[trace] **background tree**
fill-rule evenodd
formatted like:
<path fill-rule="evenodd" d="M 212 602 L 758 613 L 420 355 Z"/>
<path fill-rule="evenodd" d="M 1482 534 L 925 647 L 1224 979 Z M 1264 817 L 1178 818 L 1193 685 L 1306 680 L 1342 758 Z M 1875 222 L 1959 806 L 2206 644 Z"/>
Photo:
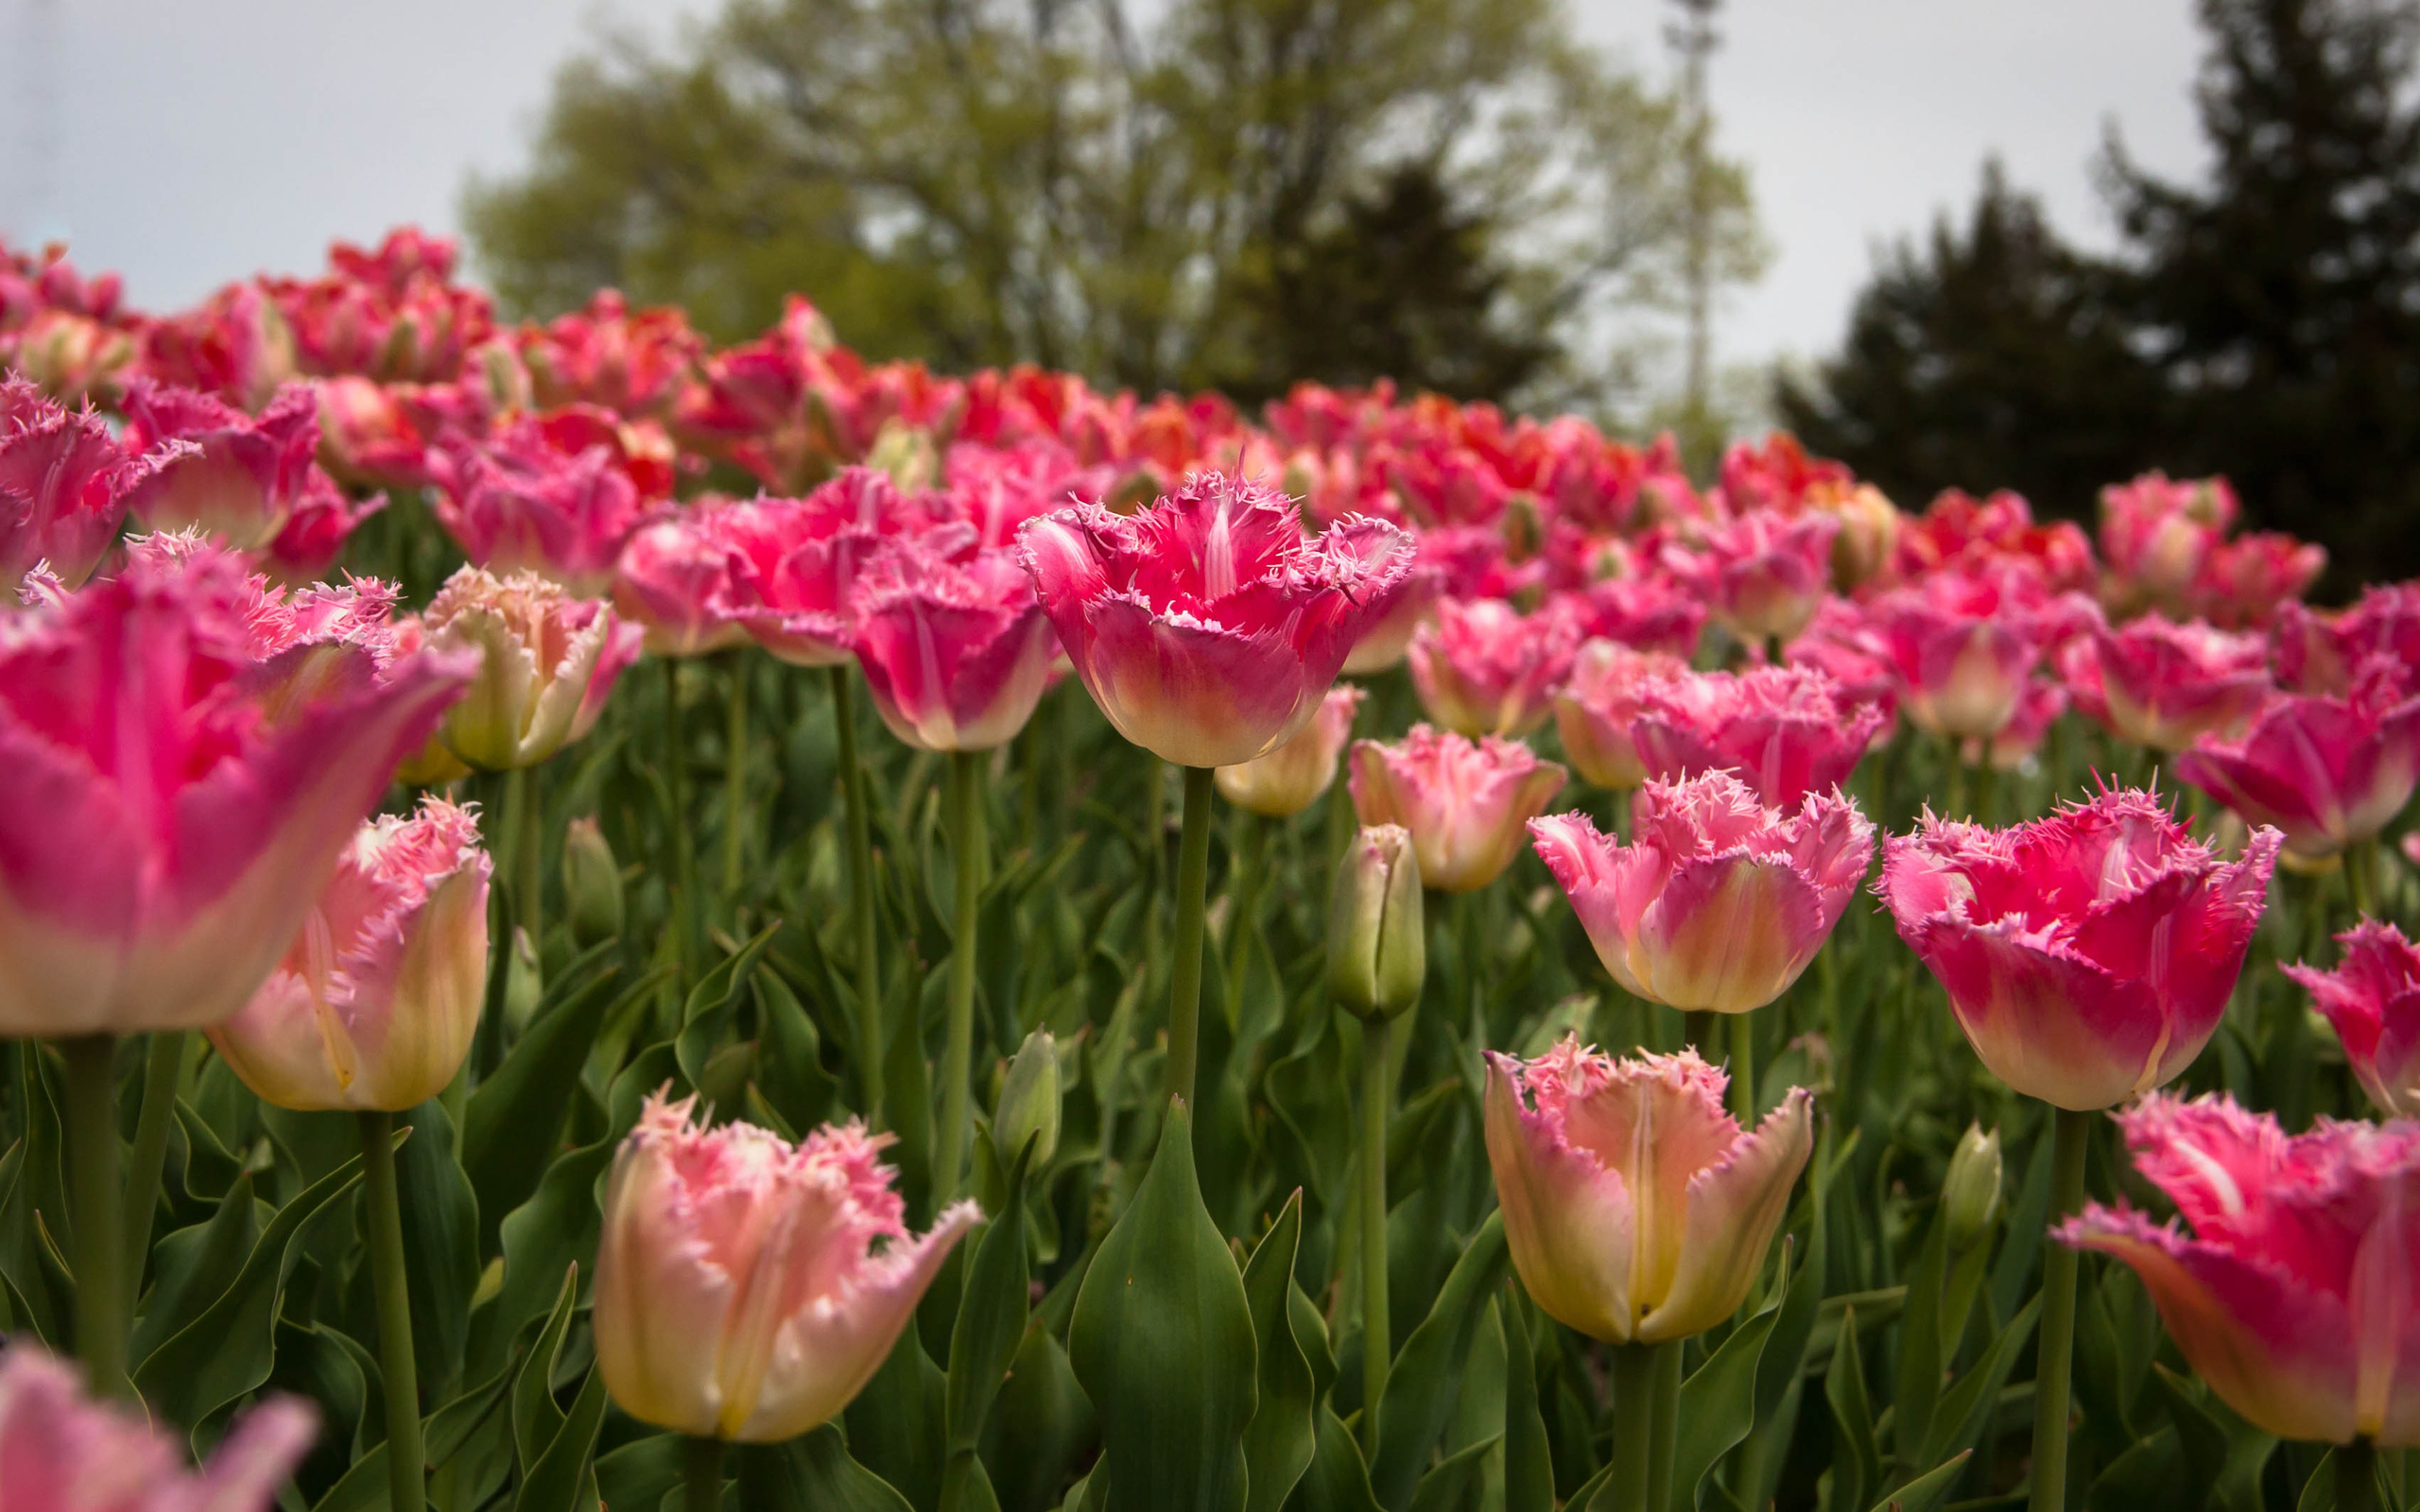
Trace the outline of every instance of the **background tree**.
<path fill-rule="evenodd" d="M 465 215 L 481 261 L 510 306 L 544 315 L 613 283 L 641 300 L 680 300 L 709 331 L 735 337 L 766 324 L 789 290 L 807 292 L 851 343 L 875 356 L 921 356 L 953 368 L 1029 359 L 1140 388 L 1228 384 L 1257 394 L 1288 376 L 1355 380 L 1399 357 L 1398 379 L 1476 396 L 1616 402 L 1610 375 L 1674 308 L 1687 191 L 1674 101 L 1577 42 L 1556 0 L 1187 0 L 1130 10 L 1123 0 L 737 0 L 677 56 L 623 40 L 563 68 L 527 172 L 469 187 Z M 1756 245 L 1744 173 L 1720 161 L 1713 176 L 1716 235 L 1725 247 Z M 1319 327 L 1287 320 L 1317 303 Z"/>

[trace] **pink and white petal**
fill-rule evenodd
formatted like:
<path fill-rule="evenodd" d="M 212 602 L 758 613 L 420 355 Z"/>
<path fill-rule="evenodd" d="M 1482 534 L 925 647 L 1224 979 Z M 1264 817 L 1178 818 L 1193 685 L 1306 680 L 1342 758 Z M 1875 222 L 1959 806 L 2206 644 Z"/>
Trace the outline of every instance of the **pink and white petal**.
<path fill-rule="evenodd" d="M 1901 932 L 1944 985 L 1962 1029 L 1988 1069 L 2016 1091 L 2074 1111 L 2106 1108 L 2148 1088 L 2168 1039 L 2167 1024 L 2143 984 L 2116 980 L 2096 966 L 2020 937 L 2014 923 L 1977 926 L 1938 915 Z"/>
<path fill-rule="evenodd" d="M 1484 1105 L 1484 1134 L 1512 1260 L 1531 1297 L 1547 1314 L 1593 1338 L 1616 1344 L 1634 1337 L 1635 1200 L 1620 1175 L 1598 1157 L 1559 1138 L 1544 1114 L 1524 1108 L 1510 1058 L 1490 1052 Z"/>
<path fill-rule="evenodd" d="M 1826 932 L 1824 901 L 1787 860 L 1765 860 L 1737 852 L 1682 864 L 1641 917 L 1634 960 L 1643 965 L 1654 1000 L 1683 1009 L 1740 1013 L 1770 1004 L 1797 978 L 1821 945 Z"/>
<path fill-rule="evenodd" d="M 1774 1233 L 1786 1213 L 1792 1187 L 1812 1154 L 1811 1094 L 1795 1087 L 1753 1132 L 1740 1137 L 1718 1160 L 1698 1171 L 1687 1184 L 1684 1225 L 1668 1291 L 1638 1329 L 1643 1342 L 1661 1342 L 1701 1333 L 1733 1315 L 1760 1271 Z"/>

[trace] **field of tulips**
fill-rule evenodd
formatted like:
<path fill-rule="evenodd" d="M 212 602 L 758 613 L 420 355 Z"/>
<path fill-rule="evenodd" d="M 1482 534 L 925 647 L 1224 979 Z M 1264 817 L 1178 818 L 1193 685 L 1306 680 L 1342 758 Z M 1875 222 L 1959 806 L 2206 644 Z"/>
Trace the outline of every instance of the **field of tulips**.
<path fill-rule="evenodd" d="M 2420 1130 L 2420 879 L 2406 814 L 2420 772 L 2420 584 L 2308 609 L 2316 550 L 2238 528 L 2223 480 L 2113 484 L 2094 536 L 2004 493 L 1903 509 L 1784 437 L 1733 448 L 1710 484 L 1580 421 L 1306 386 L 1253 417 L 1215 397 L 1139 399 L 1030 368 L 954 377 L 856 357 L 806 302 L 736 347 L 608 295 L 545 326 L 500 324 L 442 240 L 406 232 L 155 317 L 51 252 L 0 257 L 0 1507 L 9 1512 L 1667 1512 L 1682 1508 L 2407 1508 L 2419 1501 Z"/>

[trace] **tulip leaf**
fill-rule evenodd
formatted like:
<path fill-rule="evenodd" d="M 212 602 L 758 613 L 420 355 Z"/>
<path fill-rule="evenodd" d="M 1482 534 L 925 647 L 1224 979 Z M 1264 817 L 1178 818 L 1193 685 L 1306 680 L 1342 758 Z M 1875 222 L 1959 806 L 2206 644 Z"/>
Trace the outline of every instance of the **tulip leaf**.
<path fill-rule="evenodd" d="M 599 1501 L 606 1507 L 657 1508 L 668 1495 L 682 1487 L 685 1473 L 683 1435 L 660 1433 L 623 1444 L 596 1457 L 594 1468 Z"/>
<path fill-rule="evenodd" d="M 254 1198 L 251 1173 L 243 1174 L 207 1221 L 164 1235 L 153 1247 L 153 1269 L 159 1278 L 131 1333 L 130 1357 L 139 1365 L 161 1344 L 185 1327 L 231 1286 L 259 1240 L 261 1204 Z"/>
<path fill-rule="evenodd" d="M 535 1462 L 527 1465 L 513 1512 L 569 1512 L 596 1504 L 592 1455 L 609 1401 L 600 1371 L 592 1366 L 562 1425 Z"/>
<path fill-rule="evenodd" d="M 844 1413 L 853 1453 L 874 1473 L 905 1496 L 917 1512 L 934 1512 L 939 1503 L 943 1457 L 934 1452 L 946 1434 L 947 1379 L 925 1351 L 913 1322 L 903 1331 L 887 1359 Z"/>
<path fill-rule="evenodd" d="M 1407 1512 L 1451 1512 L 1478 1500 L 1475 1494 L 1481 1483 L 1487 1457 L 1496 1451 L 1501 1439 L 1489 1438 L 1466 1446 L 1429 1469 L 1421 1479 L 1408 1505 Z"/>
<path fill-rule="evenodd" d="M 480 1276 L 477 1197 L 457 1157 L 453 1127 L 441 1102 L 433 1098 L 397 1119 L 414 1131 L 396 1152 L 397 1186 L 416 1361 L 421 1378 L 436 1383 L 454 1381 L 463 1365 L 472 1300 Z M 517 1135 L 503 1143 L 521 1142 Z"/>
<path fill-rule="evenodd" d="M 1834 1420 L 1831 1505 L 1858 1506 L 1880 1482 L 1881 1467 L 1875 1421 L 1864 1375 L 1853 1307 L 1842 1314 L 1839 1338 L 1826 1373 L 1825 1395 Z"/>
<path fill-rule="evenodd" d="M 1931 1512 L 1942 1504 L 1965 1469 L 1973 1451 L 1962 1450 L 1958 1454 L 1902 1486 L 1873 1506 L 1870 1512 Z"/>
<path fill-rule="evenodd" d="M 2150 1436 L 2133 1441 L 2094 1476 L 2086 1499 L 2087 1506 L 2141 1509 L 2165 1507 L 2198 1508 L 2204 1503 L 2182 1499 L 2179 1494 L 2184 1483 L 2183 1452 L 2177 1434 L 2171 1427 L 2163 1427 Z"/>
<path fill-rule="evenodd" d="M 1506 1512 L 1553 1512 L 1555 1504 L 1550 1440 L 1541 1406 L 1534 1358 L 1529 1340 L 1524 1303 L 1516 1295 L 1498 1298 L 1506 1347 L 1504 1425 L 1505 1478 L 1503 1505 Z"/>
<path fill-rule="evenodd" d="M 2000 1392 L 2037 1320 L 2042 1299 L 2037 1296 L 2000 1332 L 1979 1362 L 1939 1400 L 1930 1450 L 1924 1461 L 1938 1464 L 1976 1446 L 1999 1399 Z"/>
<path fill-rule="evenodd" d="M 1928 1229 L 1916 1265 L 1908 1281 L 1908 1292 L 1900 1325 L 1895 1392 L 1893 1399 L 1894 1452 L 1903 1472 L 1911 1473 L 1937 1461 L 1926 1457 L 1935 1406 L 1943 1387 L 1944 1359 L 1941 1313 L 1946 1276 L 1947 1210 L 1944 1203 Z"/>
<path fill-rule="evenodd" d="M 579 1290 L 579 1270 L 576 1264 L 566 1268 L 556 1301 L 540 1334 L 514 1375 L 510 1390 L 513 1438 L 523 1465 L 533 1463 L 562 1428 L 564 1415 L 554 1399 L 553 1377 L 560 1364 L 563 1341 L 576 1308 Z"/>
<path fill-rule="evenodd" d="M 1048 1512 L 1059 1505 L 1070 1474 L 1098 1438 L 1098 1421 L 1060 1343 L 1043 1327 L 1029 1327 L 985 1422 L 981 1454 L 987 1475 L 1005 1512 Z"/>
<path fill-rule="evenodd" d="M 1071 1323 L 1071 1360 L 1100 1418 L 1108 1512 L 1241 1512 L 1247 1490 L 1243 1437 L 1255 1405 L 1255 1341 L 1251 1309 L 1234 1259 L 1203 1206 L 1192 1161 L 1190 1110 L 1171 1099 L 1151 1166 L 1129 1206 L 1102 1243 L 1086 1275 Z"/>
<path fill-rule="evenodd" d="M 778 970 L 757 971 L 753 981 L 757 1005 L 761 1052 L 757 1074 L 758 1086 L 766 1102 L 795 1130 L 804 1131 L 825 1122 L 841 1097 L 840 1084 L 821 1064 L 821 1036 L 813 1020 Z"/>
<path fill-rule="evenodd" d="M 1242 1275 L 1255 1334 L 1258 1400 L 1243 1442 L 1248 1473 L 1247 1512 L 1280 1512 L 1294 1486 L 1307 1469 L 1315 1452 L 1314 1376 L 1292 1328 L 1289 1300 L 1302 1225 L 1302 1193 L 1298 1188 L 1288 1198 L 1269 1232 L 1261 1239 Z"/>
<path fill-rule="evenodd" d="M 737 1504 L 748 1512 L 911 1512 L 910 1503 L 894 1487 L 853 1458 L 838 1428 L 827 1424 L 778 1444 L 738 1446 L 733 1456 L 736 1472 Z"/>
<path fill-rule="evenodd" d="M 1029 1140 L 1008 1178 L 1007 1196 L 975 1246 L 950 1341 L 945 1403 L 945 1452 L 951 1456 L 973 1455 L 978 1445 L 985 1418 L 1014 1356 L 1029 1314 L 1029 1276 L 1023 1219 L 1024 1192 L 1033 1143 Z"/>
<path fill-rule="evenodd" d="M 1318 1411 L 1313 1458 L 1286 1503 L 1287 1512 L 1379 1512 L 1362 1454 L 1350 1430 L 1323 1401 Z"/>
<path fill-rule="evenodd" d="M 1379 1503 L 1392 1508 L 1407 1504 L 1451 1417 L 1463 1366 L 1508 1260 L 1500 1212 L 1492 1212 L 1461 1251 L 1427 1315 L 1406 1341 L 1392 1365 L 1379 1417 L 1379 1445 L 1370 1477 Z"/>
<path fill-rule="evenodd" d="M 1724 1453 L 1747 1436 L 1754 1424 L 1760 1359 L 1786 1303 L 1789 1285 L 1789 1245 L 1786 1240 L 1777 1272 L 1777 1296 L 1734 1332 L 1682 1385 L 1671 1482 L 1676 1508 L 1695 1508 L 1701 1484 Z"/>
<path fill-rule="evenodd" d="M 675 1046 L 681 1073 L 692 1089 L 706 1086 L 705 1065 L 724 1044 L 743 991 L 756 964 L 781 925 L 777 922 L 768 926 L 707 972 L 688 993 Z M 719 1109 L 726 1117 L 733 1108 Z"/>
<path fill-rule="evenodd" d="M 228 1288 L 187 1325 L 158 1345 L 134 1374 L 137 1390 L 158 1415 L 178 1424 L 200 1425 L 215 1410 L 261 1385 L 273 1366 L 274 1328 L 288 1280 L 302 1255 L 304 1229 L 359 1180 L 360 1163 L 357 1156 L 305 1188 L 281 1209 L 261 1234 L 246 1263 Z"/>

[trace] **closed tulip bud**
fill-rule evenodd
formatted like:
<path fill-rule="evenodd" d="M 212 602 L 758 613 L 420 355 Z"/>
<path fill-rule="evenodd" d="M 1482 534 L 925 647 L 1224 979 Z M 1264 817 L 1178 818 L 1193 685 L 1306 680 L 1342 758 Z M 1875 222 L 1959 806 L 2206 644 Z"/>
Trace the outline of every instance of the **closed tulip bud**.
<path fill-rule="evenodd" d="M 506 1023 L 517 1035 L 534 1017 L 543 998 L 544 987 L 542 967 L 535 945 L 526 930 L 515 926 L 511 936 L 506 969 L 503 1006 Z"/>
<path fill-rule="evenodd" d="M 1410 833 L 1399 825 L 1381 824 L 1359 829 L 1338 870 L 1329 925 L 1328 966 L 1330 988 L 1344 1006 L 1365 1020 L 1387 1021 L 1415 1005 L 1426 973 L 1421 872 Z"/>
<path fill-rule="evenodd" d="M 1038 1170 L 1055 1155 L 1061 1121 L 1061 1079 L 1055 1039 L 1046 1029 L 1038 1029 L 1028 1035 L 1011 1062 L 994 1111 L 992 1133 L 1003 1166 L 1012 1165 L 1029 1140 L 1032 1143 L 1031 1164 Z"/>
<path fill-rule="evenodd" d="M 1953 1251 L 1963 1252 L 1984 1238 L 1999 1212 L 2004 1171 L 2000 1141 L 1996 1130 L 1987 1133 L 1976 1123 L 1962 1135 L 1952 1155 L 1945 1183 L 1943 1201 L 1947 1217 L 1949 1245 Z"/>
<path fill-rule="evenodd" d="M 619 936 L 625 924 L 625 898 L 618 862 L 593 815 L 572 818 L 566 829 L 562 850 L 562 879 L 568 902 L 569 922 L 576 942 L 583 948 Z"/>
<path fill-rule="evenodd" d="M 596 1365 L 613 1398 L 631 1417 L 663 1429 L 735 1442 L 774 1442 L 803 1434 L 839 1414 L 882 1365 L 951 1248 L 981 1216 L 973 1202 L 953 1205 L 920 1237 L 909 1234 L 892 1172 L 876 1160 L 881 1142 L 858 1125 L 824 1126 L 795 1145 L 753 1125 L 692 1126 L 693 1099 L 670 1103 L 653 1096 L 616 1156 L 606 1194 L 596 1279 L 594 1321 Z"/>

